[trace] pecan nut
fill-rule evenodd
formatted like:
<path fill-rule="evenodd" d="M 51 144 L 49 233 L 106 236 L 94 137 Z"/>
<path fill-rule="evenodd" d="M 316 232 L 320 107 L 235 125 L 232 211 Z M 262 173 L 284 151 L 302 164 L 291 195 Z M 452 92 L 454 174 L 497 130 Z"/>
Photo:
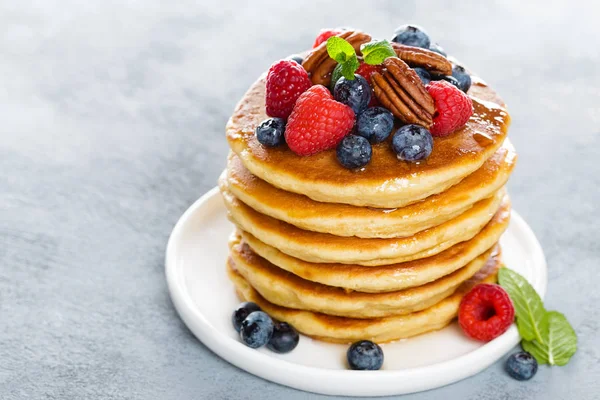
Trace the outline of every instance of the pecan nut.
<path fill-rule="evenodd" d="M 337 64 L 336 61 L 329 57 L 325 41 L 311 51 L 306 57 L 302 64 L 302 65 L 308 73 L 313 84 L 321 84 L 327 86 L 330 84 L 332 73 Z M 338 36 L 349 42 L 358 54 L 360 54 L 360 46 L 364 43 L 371 41 L 371 36 L 360 31 L 345 31 Z"/>
<path fill-rule="evenodd" d="M 406 123 L 415 123 L 429 128 L 433 121 L 433 116 L 435 112 L 435 105 L 433 99 L 426 89 L 416 72 L 409 67 L 405 62 L 398 58 L 391 57 L 385 60 L 383 64 L 385 68 L 382 73 L 375 72 L 371 77 L 374 91 L 376 96 L 383 106 L 387 108 L 397 117 L 402 121 Z"/>
<path fill-rule="evenodd" d="M 448 75 L 452 75 L 452 64 L 446 58 L 439 54 L 429 50 L 417 47 L 409 46 L 393 42 L 392 46 L 398 57 L 412 67 L 421 67 L 435 74 Z"/>

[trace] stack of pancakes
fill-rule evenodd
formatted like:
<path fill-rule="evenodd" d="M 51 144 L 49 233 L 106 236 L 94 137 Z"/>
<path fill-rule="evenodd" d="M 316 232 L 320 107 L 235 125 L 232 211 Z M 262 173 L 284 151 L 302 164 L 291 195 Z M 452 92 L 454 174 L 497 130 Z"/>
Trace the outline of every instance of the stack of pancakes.
<path fill-rule="evenodd" d="M 238 105 L 227 126 L 227 138 L 231 148 L 227 167 L 218 181 L 231 220 L 237 228 L 230 239 L 230 255 L 227 265 L 229 275 L 241 299 L 255 302 L 273 318 L 288 322 L 305 335 L 329 341 L 347 343 L 362 339 L 384 342 L 412 336 L 444 327 L 456 317 L 461 298 L 475 283 L 495 281 L 500 262 L 499 238 L 509 224 L 510 205 L 505 186 L 516 160 L 514 150 L 506 138 L 509 117 L 500 98 L 481 80 L 475 79 L 469 93 L 473 100 L 474 115 L 465 126 L 453 134 L 435 139 L 433 152 L 427 160 L 416 164 L 399 161 L 387 143 L 373 145 L 372 162 L 360 171 L 350 171 L 339 165 L 333 150 L 307 157 L 297 156 L 286 147 L 267 148 L 258 143 L 254 130 L 265 118 L 265 84 L 263 76 L 249 90 Z"/>

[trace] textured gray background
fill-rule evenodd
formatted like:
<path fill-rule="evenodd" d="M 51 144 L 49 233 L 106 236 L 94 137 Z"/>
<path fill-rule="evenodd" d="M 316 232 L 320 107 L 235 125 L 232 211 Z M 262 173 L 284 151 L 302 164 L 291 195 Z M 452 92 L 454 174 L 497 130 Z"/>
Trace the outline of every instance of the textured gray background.
<path fill-rule="evenodd" d="M 319 398 L 258 379 L 222 361 L 196 340 L 177 317 L 169 298 L 163 272 L 163 254 L 170 230 L 182 212 L 215 182 L 228 152 L 222 130 L 230 112 L 249 84 L 275 60 L 309 47 L 320 27 L 351 25 L 385 37 L 398 25 L 410 20 L 426 26 L 432 37 L 491 83 L 507 100 L 514 120 L 511 135 L 521 158 L 510 185 L 515 206 L 529 222 L 544 247 L 549 265 L 548 307 L 565 312 L 579 334 L 580 350 L 566 368 L 541 368 L 532 382 L 520 383 L 505 376 L 500 362 L 474 377 L 435 391 L 405 397 L 413 399 L 596 399 L 600 397 L 599 231 L 600 33 L 597 7 L 571 1 L 432 2 L 428 1 L 254 2 L 210 1 L 169 3 L 156 0 L 141 2 L 77 1 L 0 1 L 0 399 L 286 399 Z"/>

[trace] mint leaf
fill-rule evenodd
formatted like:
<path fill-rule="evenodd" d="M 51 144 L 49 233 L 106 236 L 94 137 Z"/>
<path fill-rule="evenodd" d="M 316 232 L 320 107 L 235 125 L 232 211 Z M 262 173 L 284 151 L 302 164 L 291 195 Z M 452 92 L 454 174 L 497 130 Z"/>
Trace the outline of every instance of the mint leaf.
<path fill-rule="evenodd" d="M 344 64 L 337 64 L 332 73 L 330 87 L 333 92 L 335 85 L 339 79 L 343 76 L 342 73 L 342 65 Z"/>
<path fill-rule="evenodd" d="M 387 58 L 396 56 L 396 54 L 390 43 L 386 40 L 375 40 L 368 43 L 363 44 L 360 48 L 363 56 L 364 62 L 371 65 L 377 65 L 382 63 Z"/>
<path fill-rule="evenodd" d="M 357 70 L 359 66 L 359 61 L 355 54 L 354 57 L 351 58 L 347 61 L 341 64 L 341 73 L 346 79 L 350 80 L 354 80 L 355 78 L 354 74 L 356 70 Z"/>
<path fill-rule="evenodd" d="M 542 332 L 547 329 L 547 321 L 544 317 L 546 313 L 541 299 L 535 290 L 523 276 L 503 266 L 499 272 L 498 279 L 500 284 L 508 293 L 512 301 L 515 308 L 517 326 L 520 336 L 527 341 L 536 340 L 541 344 L 545 344 Z"/>
<path fill-rule="evenodd" d="M 546 364 L 563 366 L 566 365 L 577 350 L 577 337 L 572 327 L 569 323 L 564 315 L 555 311 L 550 311 L 543 317 L 546 321 L 545 326 L 545 330 L 541 333 L 545 342 L 541 343 L 536 340 L 530 341 L 522 341 L 522 348 L 532 354 L 540 364 Z"/>
<path fill-rule="evenodd" d="M 344 63 L 353 57 L 356 58 L 356 54 L 354 49 L 351 44 L 342 38 L 335 36 L 331 36 L 327 41 L 327 46 L 326 44 L 327 51 L 330 57 L 339 63 Z"/>

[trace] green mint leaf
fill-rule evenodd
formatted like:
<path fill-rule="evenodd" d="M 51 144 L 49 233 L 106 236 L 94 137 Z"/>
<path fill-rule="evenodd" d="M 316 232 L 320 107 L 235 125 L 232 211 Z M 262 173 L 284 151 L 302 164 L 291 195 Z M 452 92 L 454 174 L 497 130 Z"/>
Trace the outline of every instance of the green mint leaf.
<path fill-rule="evenodd" d="M 498 279 L 500 284 L 508 293 L 512 301 L 515 308 L 517 328 L 521 337 L 527 341 L 537 340 L 541 344 L 546 344 L 542 334 L 547 327 L 547 321 L 544 317 L 546 313 L 541 299 L 535 290 L 523 276 L 503 266 L 499 272 Z"/>
<path fill-rule="evenodd" d="M 522 348 L 532 354 L 540 364 L 546 364 L 562 366 L 566 365 L 577 350 L 577 337 L 572 327 L 563 314 L 555 311 L 546 312 L 544 319 L 546 320 L 545 329 L 542 334 L 545 343 L 541 343 L 536 340 L 530 341 L 522 341 Z"/>
<path fill-rule="evenodd" d="M 342 65 L 344 64 L 337 64 L 332 73 L 330 87 L 333 92 L 335 85 L 339 79 L 343 76 L 342 73 Z"/>
<path fill-rule="evenodd" d="M 354 56 L 350 58 L 345 62 L 341 64 L 340 63 L 341 67 L 340 72 L 346 79 L 350 80 L 354 80 L 355 76 L 354 75 L 359 66 L 359 61 L 355 54 Z"/>
<path fill-rule="evenodd" d="M 395 57 L 396 54 L 390 43 L 386 40 L 375 40 L 364 44 L 360 47 L 365 63 L 372 65 L 377 65 L 383 63 L 384 60 L 390 57 Z"/>
<path fill-rule="evenodd" d="M 327 41 L 327 46 L 326 44 L 327 51 L 330 57 L 339 63 L 344 63 L 353 57 L 356 58 L 356 53 L 352 45 L 342 38 L 335 36 L 331 36 Z"/>

